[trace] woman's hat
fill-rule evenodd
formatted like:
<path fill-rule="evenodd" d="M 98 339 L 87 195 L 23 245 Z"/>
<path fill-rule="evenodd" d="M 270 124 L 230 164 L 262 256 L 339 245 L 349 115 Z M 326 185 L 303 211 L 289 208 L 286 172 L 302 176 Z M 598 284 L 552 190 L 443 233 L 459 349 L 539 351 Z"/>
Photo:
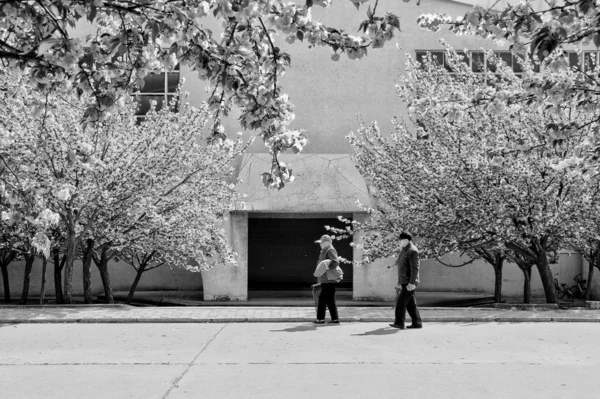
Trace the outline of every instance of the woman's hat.
<path fill-rule="evenodd" d="M 319 243 L 326 242 L 332 243 L 332 238 L 328 235 L 322 235 L 320 239 L 315 241 L 315 243 Z"/>
<path fill-rule="evenodd" d="M 407 232 L 403 232 L 399 234 L 399 240 L 406 239 L 408 239 L 410 241 L 412 240 L 412 236 L 408 233 Z"/>

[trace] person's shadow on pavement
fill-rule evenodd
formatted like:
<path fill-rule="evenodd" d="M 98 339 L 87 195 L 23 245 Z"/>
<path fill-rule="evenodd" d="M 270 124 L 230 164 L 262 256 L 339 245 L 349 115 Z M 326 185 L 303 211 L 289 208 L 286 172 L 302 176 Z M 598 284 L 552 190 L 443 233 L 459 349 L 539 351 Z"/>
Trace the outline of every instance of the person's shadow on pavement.
<path fill-rule="evenodd" d="M 316 325 L 310 324 L 312 325 L 300 325 L 283 329 L 281 330 L 269 330 L 272 332 L 296 332 L 313 331 L 315 330 L 319 327 Z"/>
<path fill-rule="evenodd" d="M 373 335 L 378 336 L 395 334 L 396 333 L 401 330 L 394 328 L 384 327 L 374 330 L 365 332 L 361 334 L 352 334 L 350 335 L 357 336 L 369 336 Z"/>

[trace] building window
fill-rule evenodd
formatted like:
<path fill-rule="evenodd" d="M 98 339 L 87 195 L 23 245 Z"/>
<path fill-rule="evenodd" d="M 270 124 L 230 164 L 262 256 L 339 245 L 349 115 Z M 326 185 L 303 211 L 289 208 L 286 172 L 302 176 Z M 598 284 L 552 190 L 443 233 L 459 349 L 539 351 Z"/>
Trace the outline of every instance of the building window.
<path fill-rule="evenodd" d="M 574 51 L 567 51 L 566 54 L 570 67 L 578 71 L 589 72 L 594 70 L 598 64 L 598 51 L 582 51 L 582 57 L 580 57 L 578 53 Z"/>
<path fill-rule="evenodd" d="M 470 65 L 471 69 L 474 73 L 483 73 L 487 72 L 492 73 L 496 72 L 496 65 L 487 59 L 485 51 L 469 51 L 470 59 L 464 51 L 456 51 L 457 55 L 468 65 Z M 416 60 L 424 67 L 424 62 L 429 52 L 431 54 L 433 65 L 444 65 L 445 69 L 452 73 L 452 69 L 448 64 L 446 55 L 444 50 L 416 50 Z M 494 54 L 511 68 L 516 75 L 520 77 L 523 71 L 521 64 L 517 60 L 517 56 L 508 51 L 494 51 Z M 534 65 L 534 71 L 539 72 L 539 65 Z"/>
<path fill-rule="evenodd" d="M 159 110 L 163 107 L 163 104 L 170 102 L 175 98 L 177 89 L 180 81 L 180 68 L 178 64 L 171 72 L 149 73 L 144 79 L 145 85 L 135 94 L 139 99 L 139 106 L 135 114 L 137 118 L 142 119 L 150 109 L 150 104 L 153 100 L 157 102 L 156 109 Z"/>

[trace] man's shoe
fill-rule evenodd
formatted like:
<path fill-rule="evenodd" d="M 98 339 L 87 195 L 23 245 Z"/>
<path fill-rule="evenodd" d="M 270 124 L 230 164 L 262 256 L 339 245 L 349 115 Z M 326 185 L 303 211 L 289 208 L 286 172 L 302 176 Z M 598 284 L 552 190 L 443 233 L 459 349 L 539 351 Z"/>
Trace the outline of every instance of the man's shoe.
<path fill-rule="evenodd" d="M 412 329 L 421 329 L 422 327 L 422 325 L 418 325 L 412 324 L 408 326 L 405 328 Z"/>
<path fill-rule="evenodd" d="M 339 320 L 333 320 L 328 323 L 330 324 L 338 324 L 339 326 L 340 322 Z"/>
<path fill-rule="evenodd" d="M 312 322 L 315 324 L 325 324 L 325 320 L 316 320 Z"/>
<path fill-rule="evenodd" d="M 389 324 L 389 326 L 395 328 L 400 329 L 404 329 L 405 327 L 401 325 L 393 324 Z"/>

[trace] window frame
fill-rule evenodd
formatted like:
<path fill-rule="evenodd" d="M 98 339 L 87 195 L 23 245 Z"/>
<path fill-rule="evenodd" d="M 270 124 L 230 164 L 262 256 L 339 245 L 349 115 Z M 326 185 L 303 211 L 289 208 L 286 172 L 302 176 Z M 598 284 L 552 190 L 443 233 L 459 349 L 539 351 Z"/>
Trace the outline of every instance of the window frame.
<path fill-rule="evenodd" d="M 471 71 L 476 74 L 480 74 L 484 75 L 484 83 L 488 85 L 488 72 L 494 74 L 496 69 L 491 70 L 486 51 L 482 50 L 461 50 L 456 53 L 459 54 L 469 54 L 468 60 Z M 509 50 L 493 50 L 494 54 L 508 64 L 513 71 L 518 77 L 522 77 L 522 69 L 516 61 L 516 56 Z M 415 60 L 421 62 L 427 55 L 427 53 L 431 53 L 433 58 L 439 59 L 439 54 L 440 52 L 443 56 L 442 60 L 444 68 L 451 73 L 453 73 L 447 65 L 446 60 L 445 50 L 435 49 L 431 49 L 427 50 L 423 49 L 415 49 Z M 506 61 L 507 55 L 510 55 L 510 64 Z M 539 66 L 535 66 L 533 70 L 539 71 Z"/>
<path fill-rule="evenodd" d="M 138 109 L 136 109 L 135 117 L 139 122 L 144 119 L 150 108 L 149 108 L 143 113 L 138 113 L 144 109 L 141 98 L 145 97 L 149 98 L 148 102 L 152 101 L 152 97 L 162 97 L 162 102 L 157 105 L 157 109 L 160 110 L 164 104 L 168 104 L 169 101 L 176 97 L 177 89 L 181 81 L 181 74 L 180 65 L 179 63 L 170 70 L 163 68 L 160 72 L 156 71 L 151 72 L 146 76 L 155 75 L 164 75 L 162 91 L 158 92 L 144 92 L 143 88 L 133 93 L 139 101 Z M 168 89 L 173 86 L 168 83 L 170 83 L 169 76 L 178 75 L 174 83 L 176 83 L 172 91 Z M 149 87 L 145 83 L 144 88 Z M 144 80 L 146 80 L 145 76 Z"/>

